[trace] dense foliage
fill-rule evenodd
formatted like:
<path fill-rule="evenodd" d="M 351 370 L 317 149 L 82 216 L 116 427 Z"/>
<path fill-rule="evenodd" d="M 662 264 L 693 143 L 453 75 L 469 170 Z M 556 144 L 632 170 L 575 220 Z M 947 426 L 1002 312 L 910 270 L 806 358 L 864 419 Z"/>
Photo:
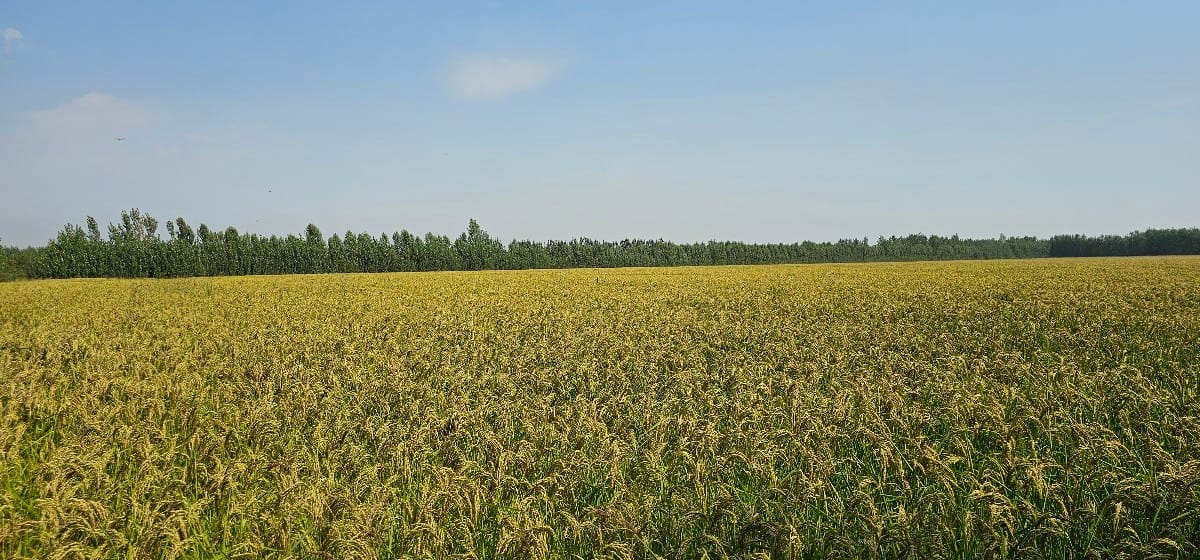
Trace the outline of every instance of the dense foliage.
<path fill-rule="evenodd" d="M 1163 229 L 1134 232 L 1126 236 L 1111 235 L 1092 237 L 1077 235 L 1062 235 L 1051 238 L 1049 245 L 1049 255 L 1055 257 L 1129 256 L 1152 255 L 1200 255 L 1200 229 L 1194 228 L 1179 229 Z"/>
<path fill-rule="evenodd" d="M 21 282 L 0 284 L 0 555 L 7 558 L 1063 558 L 1197 558 L 1200 537 L 1200 258 L 1164 258 L 686 268 Z"/>
<path fill-rule="evenodd" d="M 135 209 L 121 213 L 121 223 L 109 225 L 106 238 L 95 220 L 89 216 L 85 227 L 69 224 L 47 246 L 14 253 L 10 260 L 20 275 L 35 278 L 102 277 L 172 277 L 339 272 L 376 272 L 694 265 L 761 264 L 1026 258 L 1053 256 L 1103 256 L 1200 254 L 1200 229 L 1152 230 L 1123 237 L 1058 236 L 1048 240 L 1026 237 L 983 239 L 914 235 L 878 239 L 874 244 L 863 238 L 820 243 L 756 244 L 736 242 L 676 243 L 660 240 L 599 241 L 585 238 L 550 242 L 515 241 L 505 244 L 493 238 L 473 220 L 457 239 L 428 233 L 421 237 L 405 230 L 376 236 L 348 231 L 325 238 L 319 228 L 310 224 L 303 234 L 283 237 L 239 233 L 233 226 L 217 232 L 203 224 L 195 230 L 182 218 L 165 222 L 167 238 L 160 237 L 158 220 Z"/>
<path fill-rule="evenodd" d="M 22 260 L 23 253 L 17 249 L 0 246 L 0 281 L 14 280 L 25 277 L 25 267 Z"/>

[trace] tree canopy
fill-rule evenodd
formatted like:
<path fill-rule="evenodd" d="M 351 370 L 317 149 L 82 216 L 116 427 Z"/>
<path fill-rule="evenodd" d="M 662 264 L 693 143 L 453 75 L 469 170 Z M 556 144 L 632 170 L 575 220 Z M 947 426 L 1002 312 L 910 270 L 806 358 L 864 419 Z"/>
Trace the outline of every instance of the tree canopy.
<path fill-rule="evenodd" d="M 105 239 L 95 219 L 88 216 L 85 228 L 69 223 L 45 246 L 20 250 L 9 248 L 0 253 L 0 278 L 135 277 L 170 277 L 341 272 L 375 272 L 552 268 L 851 262 L 1103 256 L 1200 254 L 1200 229 L 1161 229 L 1098 237 L 1062 235 L 1046 239 L 1002 236 L 998 239 L 969 239 L 921 235 L 881 238 L 872 244 L 866 239 L 846 239 L 835 242 L 756 244 L 728 241 L 692 243 L 635 239 L 602 241 L 586 238 L 540 242 L 516 239 L 506 244 L 490 236 L 473 218 L 456 239 L 430 233 L 418 237 L 407 230 L 377 235 L 348 231 L 325 238 L 317 225 L 309 224 L 301 235 L 267 236 L 240 232 L 233 227 L 215 231 L 203 223 L 195 230 L 181 217 L 166 222 L 166 238 L 159 236 L 159 220 L 135 208 L 121 213 L 120 222 L 108 225 Z"/>

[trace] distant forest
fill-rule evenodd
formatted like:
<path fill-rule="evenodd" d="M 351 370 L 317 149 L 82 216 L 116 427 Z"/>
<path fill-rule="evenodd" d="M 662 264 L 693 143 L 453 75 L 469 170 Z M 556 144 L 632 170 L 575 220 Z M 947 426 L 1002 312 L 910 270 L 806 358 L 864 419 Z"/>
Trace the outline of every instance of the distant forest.
<path fill-rule="evenodd" d="M 21 249 L 9 247 L 0 252 L 0 279 L 35 278 L 113 277 L 153 278 L 232 275 L 604 267 L 811 263 L 1200 254 L 1200 229 L 1158 229 L 1106 236 L 1059 235 L 1048 239 L 1002 236 L 998 239 L 968 239 L 922 235 L 882 238 L 871 244 L 866 238 L 817 243 L 759 244 L 725 241 L 678 243 L 660 240 L 627 239 L 617 242 L 578 238 L 567 241 L 512 241 L 506 244 L 490 236 L 474 219 L 456 239 L 430 233 L 420 236 L 404 230 L 390 234 L 347 233 L 326 238 L 317 226 L 309 224 L 302 235 L 268 236 L 241 233 L 233 227 L 215 231 L 202 224 L 195 229 L 182 218 L 164 223 L 134 208 L 121 213 L 121 222 L 108 225 L 106 237 L 93 217 L 88 217 L 84 226 L 68 224 L 46 246 Z M 161 237 L 159 226 L 164 225 L 167 237 Z"/>

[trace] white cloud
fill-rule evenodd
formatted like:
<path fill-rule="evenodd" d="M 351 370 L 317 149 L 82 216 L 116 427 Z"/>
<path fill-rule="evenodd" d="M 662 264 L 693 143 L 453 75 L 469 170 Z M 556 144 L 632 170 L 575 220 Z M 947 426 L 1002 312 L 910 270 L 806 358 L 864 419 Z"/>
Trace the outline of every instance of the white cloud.
<path fill-rule="evenodd" d="M 474 55 L 456 60 L 452 63 L 447 74 L 448 85 L 452 92 L 460 97 L 476 99 L 486 99 L 502 97 L 536 88 L 548 82 L 562 67 L 561 63 L 544 59 L 511 57 L 488 55 Z"/>
<path fill-rule="evenodd" d="M 0 206 L 0 223 L 6 223 L 5 240 L 23 244 L 43 242 L 57 224 L 77 220 L 86 212 L 106 211 L 114 200 L 133 205 L 152 200 L 153 188 L 171 184 L 169 178 L 187 173 L 178 160 L 157 155 L 153 151 L 159 144 L 156 130 L 160 115 L 138 104 L 103 93 L 92 92 L 43 110 L 6 114 L 0 130 L 0 193 L 21 199 L 20 205 Z M 128 137 L 128 141 L 118 142 L 115 137 Z"/>
<path fill-rule="evenodd" d="M 103 170 L 123 165 L 139 145 L 145 143 L 144 136 L 149 132 L 153 117 L 150 111 L 133 103 L 103 93 L 93 92 L 76 98 L 54 108 L 27 113 L 14 127 L 0 130 L 0 183 L 18 184 L 40 182 L 69 175 L 71 181 L 87 181 L 89 176 L 102 174 Z M 118 142 L 116 137 L 129 137 L 129 142 Z"/>
<path fill-rule="evenodd" d="M 150 123 L 152 116 L 148 110 L 137 105 L 105 93 L 91 92 L 52 109 L 32 112 L 30 116 L 31 131 L 34 135 L 66 141 L 71 140 L 80 140 L 91 141 L 97 139 L 110 140 L 114 137 L 123 137 L 131 131 L 145 127 Z"/>
<path fill-rule="evenodd" d="M 3 29 L 0 35 L 2 35 L 4 53 L 9 52 L 22 41 L 24 37 L 20 30 L 9 27 Z"/>

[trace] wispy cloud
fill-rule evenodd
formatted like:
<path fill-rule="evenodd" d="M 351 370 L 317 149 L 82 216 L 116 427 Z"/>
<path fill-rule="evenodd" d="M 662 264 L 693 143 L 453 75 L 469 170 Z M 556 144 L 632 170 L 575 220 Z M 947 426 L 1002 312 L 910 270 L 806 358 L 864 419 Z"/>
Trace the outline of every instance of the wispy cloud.
<path fill-rule="evenodd" d="M 24 35 L 20 30 L 6 26 L 0 33 L 2 36 L 4 53 L 8 53 L 24 39 Z"/>
<path fill-rule="evenodd" d="M 473 99 L 493 99 L 531 90 L 543 85 L 553 78 L 564 66 L 561 62 L 538 58 L 499 56 L 490 55 L 475 55 L 460 58 L 452 62 L 447 73 L 447 85 L 456 96 Z"/>
<path fill-rule="evenodd" d="M 147 194 L 153 194 L 150 185 L 169 185 L 169 172 L 178 173 L 182 166 L 177 158 L 171 159 L 155 156 L 146 137 L 158 119 L 156 113 L 138 103 L 94 91 L 39 111 L 5 114 L 5 126 L 0 126 L 0 189 L 22 197 L 20 211 L 9 207 L 0 211 L 0 222 L 22 224 L 26 237 L 13 240 L 22 243 L 40 242 L 41 222 L 60 223 L 67 218 L 60 212 L 64 207 L 96 206 L 105 200 L 147 200 Z M 127 137 L 129 142 L 118 142 L 115 137 Z"/>
<path fill-rule="evenodd" d="M 35 135 L 63 140 L 80 140 L 91 141 L 98 138 L 107 140 L 111 137 L 122 136 L 134 129 L 141 129 L 151 122 L 151 113 L 143 107 L 108 94 L 99 92 L 92 92 L 75 98 L 55 108 L 31 113 L 30 118 L 31 132 Z"/>
<path fill-rule="evenodd" d="M 54 108 L 16 115 L 15 126 L 0 130 L 0 169 L 7 167 L 7 172 L 21 169 L 30 170 L 32 176 L 51 176 L 69 168 L 78 170 L 95 169 L 113 164 L 117 155 L 130 153 L 132 145 L 149 130 L 155 118 L 151 111 L 135 103 L 123 100 L 108 94 L 93 92 L 75 98 Z M 118 137 L 129 137 L 131 142 L 117 142 Z M 6 179 L 0 172 L 0 183 Z"/>

